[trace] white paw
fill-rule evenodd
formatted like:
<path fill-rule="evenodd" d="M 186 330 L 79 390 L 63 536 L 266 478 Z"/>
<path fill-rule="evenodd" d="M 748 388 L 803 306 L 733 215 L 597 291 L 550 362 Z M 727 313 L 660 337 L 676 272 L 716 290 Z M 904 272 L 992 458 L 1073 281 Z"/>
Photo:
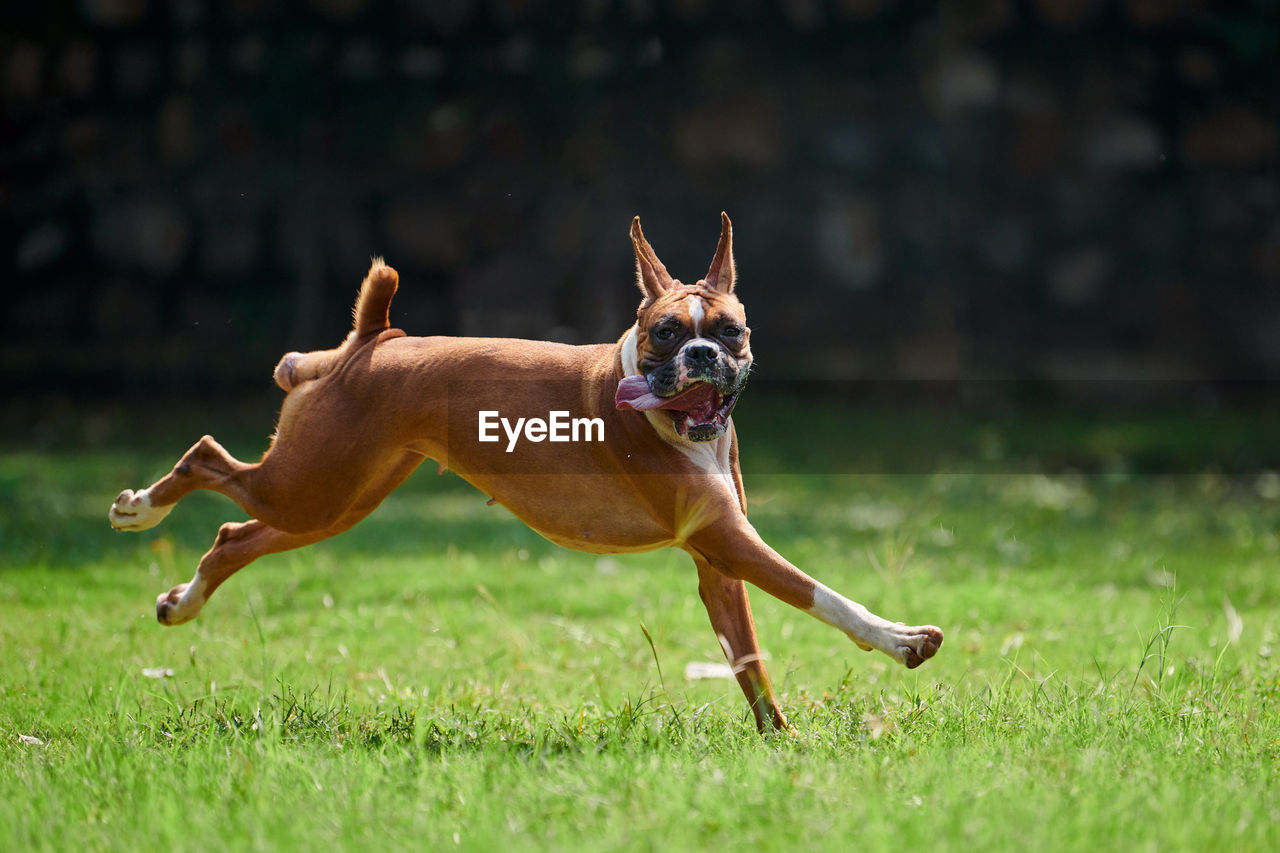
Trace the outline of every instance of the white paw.
<path fill-rule="evenodd" d="M 118 530 L 139 531 L 151 528 L 159 524 L 172 510 L 173 505 L 156 507 L 152 505 L 148 489 L 136 492 L 126 489 L 118 495 L 110 509 L 108 515 L 111 525 Z"/>
<path fill-rule="evenodd" d="M 937 653 L 943 641 L 943 632 L 935 626 L 908 626 L 898 623 L 890 629 L 893 644 L 896 652 L 895 657 L 908 668 L 916 668 Z"/>
<path fill-rule="evenodd" d="M 195 618 L 202 609 L 206 599 L 201 594 L 204 590 L 204 584 L 197 580 L 177 585 L 167 593 L 162 593 L 157 597 L 156 606 L 157 619 L 162 625 L 173 626 L 182 624 Z"/>

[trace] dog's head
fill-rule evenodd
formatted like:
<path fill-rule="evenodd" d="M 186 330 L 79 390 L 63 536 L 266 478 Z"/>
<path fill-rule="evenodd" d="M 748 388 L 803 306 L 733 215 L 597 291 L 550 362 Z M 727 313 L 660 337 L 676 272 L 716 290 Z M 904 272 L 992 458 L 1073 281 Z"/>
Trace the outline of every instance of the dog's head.
<path fill-rule="evenodd" d="M 637 313 L 637 323 L 624 344 L 624 378 L 617 391 L 616 406 L 643 411 L 661 409 L 669 413 L 678 436 L 696 442 L 716 440 L 726 432 L 730 414 L 749 373 L 752 360 L 744 309 L 734 293 L 736 274 L 732 251 L 732 226 L 727 214 L 722 213 L 722 233 L 707 275 L 691 285 L 672 278 L 643 235 L 638 216 L 632 221 L 631 236 L 636 255 L 638 284 L 644 296 Z"/>

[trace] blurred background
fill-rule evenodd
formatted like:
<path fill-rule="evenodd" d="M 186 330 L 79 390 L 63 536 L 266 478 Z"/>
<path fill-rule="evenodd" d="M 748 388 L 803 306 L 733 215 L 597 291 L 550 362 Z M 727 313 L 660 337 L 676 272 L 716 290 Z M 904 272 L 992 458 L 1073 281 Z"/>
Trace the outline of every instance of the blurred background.
<path fill-rule="evenodd" d="M 723 208 L 734 220 L 740 284 L 757 351 L 756 392 L 862 403 L 867 397 L 1001 405 L 1275 406 L 1280 347 L 1280 7 L 1268 0 L 955 0 L 943 4 L 869 0 L 585 0 L 553 4 L 536 0 L 54 0 L 7 9 L 0 27 L 0 265 L 12 300 L 0 316 L 0 374 L 9 439 L 30 442 L 71 429 L 80 442 L 107 441 L 140 402 L 221 410 L 243 399 L 279 401 L 269 373 L 282 352 L 334 346 L 349 329 L 349 308 L 371 255 L 384 255 L 403 277 L 392 320 L 411 333 L 513 335 L 581 342 L 614 341 L 633 320 L 637 297 L 627 228 L 634 214 L 673 275 L 691 281 L 706 272 Z"/>

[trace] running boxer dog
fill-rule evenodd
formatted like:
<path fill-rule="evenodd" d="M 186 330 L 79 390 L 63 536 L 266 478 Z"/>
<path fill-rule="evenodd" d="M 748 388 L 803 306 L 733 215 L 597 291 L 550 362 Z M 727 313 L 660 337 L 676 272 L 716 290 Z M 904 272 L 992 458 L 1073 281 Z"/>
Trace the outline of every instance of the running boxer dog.
<path fill-rule="evenodd" d="M 223 525 L 190 580 L 157 597 L 159 622 L 173 626 L 195 618 L 220 584 L 258 557 L 314 543 L 343 532 L 365 517 L 426 458 L 452 470 L 549 540 L 570 548 L 604 555 L 676 547 L 693 557 L 701 599 L 761 730 L 790 728 L 773 693 L 758 644 L 746 590 L 747 582 L 841 630 L 862 649 L 880 651 L 910 668 L 936 654 L 944 638 L 940 628 L 887 621 L 810 577 L 770 548 L 748 521 L 732 412 L 752 365 L 745 311 L 735 292 L 731 221 L 723 213 L 721 237 L 706 276 L 689 285 L 669 276 L 634 219 L 630 228 L 642 298 L 635 323 L 616 343 L 581 346 L 517 339 L 410 337 L 389 325 L 389 305 L 399 283 L 395 270 L 376 259 L 360 288 L 353 331 L 335 350 L 286 354 L 274 372 L 286 394 L 273 442 L 259 463 L 234 460 L 210 435 L 201 438 L 163 479 L 140 491 L 122 491 L 109 511 L 110 523 L 119 530 L 143 530 L 157 525 L 183 496 L 196 489 L 214 490 L 234 500 L 253 520 Z"/>

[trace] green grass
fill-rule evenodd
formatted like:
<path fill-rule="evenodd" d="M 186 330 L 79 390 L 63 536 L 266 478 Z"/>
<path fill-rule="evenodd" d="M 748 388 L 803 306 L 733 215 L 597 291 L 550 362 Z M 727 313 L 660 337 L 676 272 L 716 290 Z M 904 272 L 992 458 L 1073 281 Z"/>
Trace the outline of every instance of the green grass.
<path fill-rule="evenodd" d="M 1107 462 L 1096 475 L 1027 473 L 1035 464 L 955 464 L 949 473 L 779 476 L 789 444 L 765 438 L 744 456 L 753 520 L 773 547 L 829 585 L 891 618 L 938 623 L 948 635 L 940 656 L 914 672 L 857 649 L 834 630 L 753 591 L 757 625 L 783 705 L 800 733 L 791 737 L 757 737 L 736 683 L 684 677 L 687 663 L 720 660 L 687 556 L 674 552 L 602 559 L 553 547 L 459 482 L 424 469 L 360 527 L 331 542 L 261 560 L 226 583 L 194 624 L 166 630 L 154 622 L 153 597 L 188 576 L 221 521 L 243 516 L 220 496 L 193 495 L 154 532 L 112 534 L 104 514 L 117 489 L 149 483 L 196 435 L 122 451 L 125 441 L 54 453 L 11 449 L 0 457 L 0 850 L 238 849 L 632 849 L 1267 850 L 1280 848 L 1280 483 L 1275 474 L 1145 476 Z M 1085 427 L 1056 458 L 1077 460 L 1098 438 Z M 1149 446 L 1138 427 L 1123 433 L 1137 454 Z M 875 429 L 853 423 L 849 432 L 875 440 Z M 256 442 L 238 442 L 231 450 L 252 457 Z"/>

